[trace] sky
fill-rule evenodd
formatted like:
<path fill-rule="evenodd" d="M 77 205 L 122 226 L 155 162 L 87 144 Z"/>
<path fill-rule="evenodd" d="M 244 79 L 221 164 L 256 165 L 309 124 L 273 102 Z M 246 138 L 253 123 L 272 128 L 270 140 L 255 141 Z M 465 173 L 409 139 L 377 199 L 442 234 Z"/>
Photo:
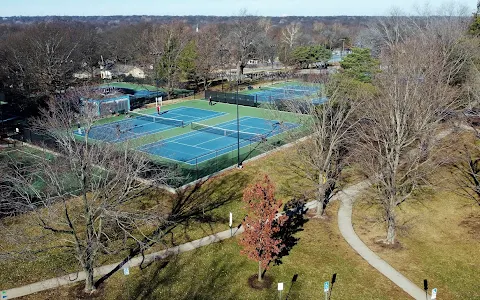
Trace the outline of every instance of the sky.
<path fill-rule="evenodd" d="M 73 15 L 77 16 L 120 15 L 210 15 L 227 16 L 238 15 L 241 9 L 246 9 L 249 14 L 264 16 L 285 16 L 289 15 L 306 16 L 365 15 L 369 16 L 388 15 L 392 8 L 398 8 L 404 11 L 414 11 L 417 6 L 423 7 L 427 3 L 420 0 L 284 0 L 0 0 L 0 16 L 4 17 L 11 16 L 34 16 L 57 15 L 64 16 Z M 476 0 L 457 1 L 467 7 L 470 13 L 476 10 Z M 431 5 L 437 7 L 438 0 L 430 0 Z M 441 2 L 448 7 L 448 2 Z"/>

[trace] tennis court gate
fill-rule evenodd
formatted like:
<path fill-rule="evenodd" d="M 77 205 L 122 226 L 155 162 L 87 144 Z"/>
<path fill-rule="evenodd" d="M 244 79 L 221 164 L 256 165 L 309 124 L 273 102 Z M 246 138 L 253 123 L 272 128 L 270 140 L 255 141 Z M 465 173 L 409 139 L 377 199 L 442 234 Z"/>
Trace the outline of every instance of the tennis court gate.
<path fill-rule="evenodd" d="M 238 98 L 238 104 L 240 105 L 256 107 L 258 106 L 257 96 L 233 93 L 229 93 L 214 91 L 206 90 L 205 93 L 205 98 L 207 101 L 211 98 L 213 101 L 218 102 L 232 104 L 236 104 L 237 102 L 237 96 Z"/>
<path fill-rule="evenodd" d="M 86 101 L 86 105 L 93 105 L 97 115 L 102 116 L 110 115 L 114 113 L 124 113 L 130 111 L 130 99 L 129 94 L 125 96 L 120 97 L 105 99 L 91 99 Z"/>

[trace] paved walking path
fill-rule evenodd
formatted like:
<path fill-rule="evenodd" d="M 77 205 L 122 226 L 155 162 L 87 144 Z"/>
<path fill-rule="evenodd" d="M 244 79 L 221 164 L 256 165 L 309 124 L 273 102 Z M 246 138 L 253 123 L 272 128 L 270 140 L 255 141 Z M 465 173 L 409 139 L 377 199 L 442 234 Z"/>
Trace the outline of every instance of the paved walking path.
<path fill-rule="evenodd" d="M 416 285 L 396 270 L 367 247 L 356 234 L 353 228 L 352 221 L 352 206 L 355 196 L 370 185 L 368 181 L 363 181 L 344 190 L 338 194 L 341 205 L 338 214 L 338 224 L 341 234 L 350 246 L 363 258 L 372 266 L 398 286 L 415 299 L 422 300 L 426 299 L 425 291 Z M 430 296 L 428 296 L 427 300 L 430 300 Z"/>
<path fill-rule="evenodd" d="M 342 235 L 352 248 L 371 265 L 409 294 L 416 299 L 425 299 L 425 292 L 406 278 L 371 251 L 358 237 L 354 231 L 351 221 L 352 207 L 352 201 L 356 195 L 369 186 L 367 180 L 347 188 L 337 194 L 331 201 L 340 200 L 341 204 L 338 216 L 338 225 Z M 10 299 L 19 297 L 85 280 L 86 275 L 83 271 L 51 279 L 11 289 L 5 291 L 6 299 Z M 169 256 L 196 249 L 232 237 L 230 229 L 203 238 L 151 254 L 146 255 L 142 263 L 147 264 L 155 260 L 163 259 Z M 94 269 L 94 277 L 105 275 L 116 267 L 118 263 L 99 267 Z M 142 262 L 142 257 L 134 257 L 123 267 L 132 267 L 139 266 Z M 317 206 L 316 200 L 306 203 L 306 208 L 313 209 Z M 244 228 L 238 227 L 233 229 L 233 236 L 241 234 Z"/>

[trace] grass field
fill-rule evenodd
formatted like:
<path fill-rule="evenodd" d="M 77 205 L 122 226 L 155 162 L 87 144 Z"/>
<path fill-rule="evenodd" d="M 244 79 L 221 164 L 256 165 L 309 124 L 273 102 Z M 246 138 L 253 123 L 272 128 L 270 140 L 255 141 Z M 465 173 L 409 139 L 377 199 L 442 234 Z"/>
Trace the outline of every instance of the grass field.
<path fill-rule="evenodd" d="M 163 269 L 161 261 L 152 265 L 143 271 L 132 267 L 130 277 L 125 277 L 120 272 L 107 281 L 104 299 L 193 299 L 232 299 L 272 299 L 276 296 L 275 285 L 271 290 L 261 291 L 251 290 L 247 284 L 247 277 L 255 272 L 257 265 L 239 254 L 239 248 L 235 240 L 223 242 L 175 257 Z M 336 204 L 328 210 L 330 217 L 328 221 L 311 220 L 305 224 L 305 231 L 298 233 L 301 239 L 290 255 L 285 257 L 282 265 L 274 267 L 267 273 L 278 281 L 284 281 L 288 292 L 293 274 L 299 274 L 299 280 L 292 289 L 289 299 L 317 299 L 322 296 L 322 282 L 329 279 L 334 271 L 339 274 L 332 299 L 403 299 L 407 296 L 385 278 L 375 271 L 348 247 L 339 234 L 336 223 Z M 228 229 L 228 213 L 233 212 L 234 224 L 238 224 L 245 214 L 241 200 L 243 188 L 264 173 L 269 174 L 277 186 L 277 196 L 285 202 L 308 187 L 308 183 L 302 178 L 297 177 L 294 171 L 289 168 L 288 163 L 294 153 L 290 148 L 270 155 L 263 159 L 246 164 L 244 169 L 230 171 L 210 181 L 199 190 L 188 197 L 198 198 L 198 203 L 210 199 L 230 199 L 224 205 L 207 213 L 209 222 L 201 222 L 194 219 L 178 226 L 173 235 L 176 244 Z M 41 253 L 35 260 L 7 261 L 0 262 L 0 289 L 5 289 L 69 273 L 79 269 L 74 259 L 60 249 Z M 66 299 L 73 298 L 74 285 L 26 297 L 26 299 Z M 29 217 L 25 215 L 10 220 L 12 226 L 25 226 Z M 122 253 L 116 256 L 102 257 L 99 263 L 110 263 L 120 259 Z M 154 195 L 155 201 L 172 201 L 167 195 Z M 32 227 L 29 232 L 35 235 L 40 233 Z M 0 241 L 0 249 L 3 245 L 6 241 Z M 156 247 L 149 252 L 162 249 Z"/>
<path fill-rule="evenodd" d="M 387 249 L 374 242 L 384 237 L 385 228 L 381 218 L 381 208 L 360 202 L 355 205 L 353 218 L 355 231 L 368 246 L 400 272 L 421 287 L 424 279 L 428 279 L 430 288 L 438 288 L 438 299 L 480 299 L 479 283 L 480 279 L 480 208 L 470 200 L 462 198 L 450 191 L 442 190 L 429 193 L 421 194 L 411 201 L 403 204 L 401 209 L 397 210 L 399 227 L 398 240 L 402 248 L 396 249 Z"/>
<path fill-rule="evenodd" d="M 285 282 L 284 298 L 288 293 L 288 299 L 323 299 L 323 282 L 329 280 L 333 273 L 337 273 L 337 281 L 334 287 L 331 299 L 408 299 L 407 295 L 387 279 L 378 273 L 350 249 L 339 233 L 336 224 L 336 213 L 337 205 L 335 204 L 330 213 L 332 217 L 327 221 L 311 220 L 306 223 L 303 231 L 297 234 L 300 239 L 298 245 L 293 248 L 289 255 L 284 257 L 281 265 L 272 267 L 266 274 L 273 277 L 274 283 L 270 289 L 259 291 L 248 287 L 247 278 L 256 272 L 257 264 L 240 255 L 240 248 L 235 240 L 229 240 L 176 256 L 166 261 L 154 263 L 143 270 L 131 267 L 129 276 L 124 276 L 122 272 L 118 272 L 106 283 L 99 299 L 233 299 L 277 299 L 276 282 Z M 73 298 L 76 287 L 63 288 L 44 292 L 24 298 L 26 299 L 48 299 Z M 298 274 L 298 281 L 292 286 L 291 280 L 294 274 Z"/>

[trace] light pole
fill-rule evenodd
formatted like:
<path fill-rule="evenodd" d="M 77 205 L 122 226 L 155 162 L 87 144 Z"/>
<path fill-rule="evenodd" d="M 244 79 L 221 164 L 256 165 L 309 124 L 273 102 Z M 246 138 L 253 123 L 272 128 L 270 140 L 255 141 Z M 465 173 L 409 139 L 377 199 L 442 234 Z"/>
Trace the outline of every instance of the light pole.
<path fill-rule="evenodd" d="M 343 57 L 344 53 L 344 48 L 345 38 L 343 38 L 339 40 L 343 41 L 342 42 L 342 50 L 341 57 Z"/>
<path fill-rule="evenodd" d="M 159 91 L 158 72 L 157 57 L 159 57 L 162 53 L 158 51 L 154 52 L 153 52 L 150 54 L 154 56 L 154 69 L 153 67 L 155 74 L 155 78 L 156 94 L 155 98 L 156 100 L 158 99 Z"/>
<path fill-rule="evenodd" d="M 224 62 L 224 56 L 228 51 L 228 49 L 223 48 L 219 50 L 220 54 L 220 58 L 222 67 L 223 69 L 225 65 Z M 222 72 L 221 74 L 222 88 L 222 93 L 223 91 L 223 85 L 224 77 Z"/>
<path fill-rule="evenodd" d="M 237 74 L 237 81 L 236 96 L 236 100 L 237 118 L 237 166 L 238 168 L 242 168 L 242 165 L 240 159 L 240 136 L 239 138 L 240 132 L 239 113 L 238 92 L 239 94 L 239 79 Z"/>

